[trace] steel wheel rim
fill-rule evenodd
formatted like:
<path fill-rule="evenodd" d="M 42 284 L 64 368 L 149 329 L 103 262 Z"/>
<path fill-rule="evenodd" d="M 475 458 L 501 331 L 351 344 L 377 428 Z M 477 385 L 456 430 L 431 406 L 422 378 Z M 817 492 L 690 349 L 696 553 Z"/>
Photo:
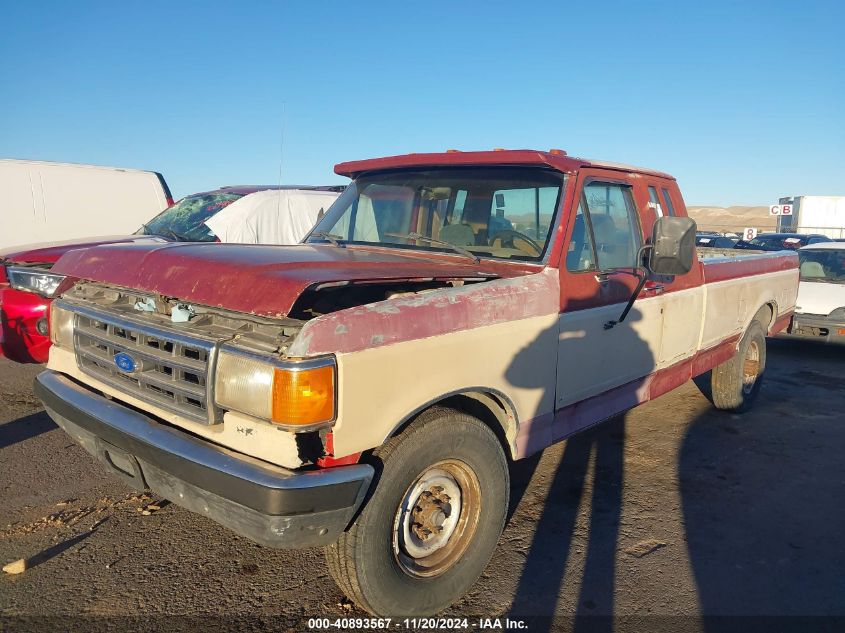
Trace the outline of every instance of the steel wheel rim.
<path fill-rule="evenodd" d="M 401 569 L 410 576 L 431 577 L 443 574 L 455 564 L 465 552 L 477 529 L 481 506 L 481 494 L 478 478 L 472 468 L 460 460 L 451 459 L 438 462 L 425 469 L 406 490 L 394 518 L 392 540 L 394 556 Z"/>
<path fill-rule="evenodd" d="M 760 372 L 761 359 L 760 350 L 757 341 L 752 341 L 748 346 L 743 363 L 742 390 L 745 395 L 749 395 L 753 389 Z"/>

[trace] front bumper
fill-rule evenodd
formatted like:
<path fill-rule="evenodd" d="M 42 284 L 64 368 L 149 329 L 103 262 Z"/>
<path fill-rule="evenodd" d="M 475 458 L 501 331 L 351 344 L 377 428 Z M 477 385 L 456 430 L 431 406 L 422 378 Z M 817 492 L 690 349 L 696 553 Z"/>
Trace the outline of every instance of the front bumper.
<path fill-rule="evenodd" d="M 282 548 L 299 548 L 333 543 L 348 525 L 365 497 L 374 473 L 372 466 L 361 464 L 321 470 L 295 472 L 236 453 L 160 423 L 136 410 L 104 397 L 58 372 L 47 370 L 36 376 L 34 388 L 50 416 L 70 435 L 111 470 L 137 489 L 148 488 L 177 504 L 206 516 L 242 535 L 266 546 Z"/>
<path fill-rule="evenodd" d="M 798 338 L 809 339 L 832 343 L 845 344 L 845 320 L 835 319 L 826 316 L 818 315 L 809 315 L 795 314 L 788 332 L 790 336 Z"/>

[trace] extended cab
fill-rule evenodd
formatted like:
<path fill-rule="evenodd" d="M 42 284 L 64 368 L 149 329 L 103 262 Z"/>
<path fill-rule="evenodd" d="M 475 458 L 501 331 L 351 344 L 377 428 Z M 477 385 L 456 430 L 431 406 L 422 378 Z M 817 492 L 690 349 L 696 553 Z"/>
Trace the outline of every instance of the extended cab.
<path fill-rule="evenodd" d="M 329 570 L 345 593 L 375 615 L 430 614 L 445 608 L 470 588 L 488 562 L 505 523 L 509 491 L 509 464 L 712 370 L 712 399 L 718 408 L 743 412 L 758 393 L 766 359 L 766 336 L 786 327 L 794 308 L 798 282 L 797 254 L 711 250 L 695 258 L 695 231 L 674 178 L 660 172 L 570 157 L 562 151 L 511 151 L 416 154 L 341 164 L 335 170 L 353 181 L 301 245 L 289 247 L 121 244 L 69 252 L 53 268 L 69 278 L 51 309 L 51 360 L 34 387 L 53 419 L 115 473 L 272 548 L 325 545 Z"/>

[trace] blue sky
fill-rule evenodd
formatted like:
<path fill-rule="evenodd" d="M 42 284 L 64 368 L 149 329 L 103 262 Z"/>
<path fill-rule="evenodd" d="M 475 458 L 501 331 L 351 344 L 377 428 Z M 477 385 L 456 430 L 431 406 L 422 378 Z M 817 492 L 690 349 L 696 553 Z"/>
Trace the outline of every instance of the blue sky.
<path fill-rule="evenodd" d="M 689 204 L 768 204 L 785 194 L 845 195 L 845 48 L 842 43 L 843 3 L 837 2 L 453 2 L 138 2 L 7 2 L 0 28 L 0 156 L 147 168 L 163 172 L 176 196 L 227 184 L 278 182 L 283 135 L 282 181 L 315 184 L 345 181 L 332 173 L 336 162 L 405 152 L 503 147 L 564 148 L 569 154 L 644 165 L 675 174 Z"/>

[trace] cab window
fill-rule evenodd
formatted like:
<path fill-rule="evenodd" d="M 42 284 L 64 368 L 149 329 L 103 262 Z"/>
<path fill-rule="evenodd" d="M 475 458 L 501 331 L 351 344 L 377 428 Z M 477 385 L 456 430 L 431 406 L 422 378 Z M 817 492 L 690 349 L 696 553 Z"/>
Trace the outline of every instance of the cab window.
<path fill-rule="evenodd" d="M 663 216 L 663 212 L 658 195 L 656 188 L 653 186 L 648 186 L 649 197 L 651 205 L 655 212 L 656 217 L 658 218 Z"/>
<path fill-rule="evenodd" d="M 674 209 L 668 189 L 664 188 L 663 187 L 662 192 L 665 203 L 666 210 L 668 215 L 672 216 L 676 215 Z"/>
<path fill-rule="evenodd" d="M 494 192 L 488 225 L 488 238 L 491 242 L 500 239 L 510 242 L 514 232 L 527 236 L 533 240 L 545 240 L 553 219 L 558 195 L 558 187 L 531 187 L 533 188 L 499 190 Z"/>
<path fill-rule="evenodd" d="M 528 261 L 542 261 L 553 236 L 555 215 L 566 180 L 566 175 L 546 169 L 514 167 L 490 168 L 449 168 L 377 172 L 358 177 L 317 224 L 308 241 L 325 240 L 326 236 L 352 244 L 377 244 L 382 247 L 464 253 L 468 250 L 475 256 Z"/>
<path fill-rule="evenodd" d="M 643 241 L 630 186 L 613 183 L 592 182 L 584 187 L 583 200 L 586 205 L 585 209 L 592 235 L 599 270 L 608 270 L 622 268 L 632 268 L 638 266 L 637 255 Z"/>
<path fill-rule="evenodd" d="M 577 272 L 595 270 L 596 266 L 595 251 L 591 231 L 587 223 L 584 208 L 586 206 L 582 195 L 582 200 L 577 209 L 573 230 L 566 256 L 566 266 L 568 271 Z"/>

